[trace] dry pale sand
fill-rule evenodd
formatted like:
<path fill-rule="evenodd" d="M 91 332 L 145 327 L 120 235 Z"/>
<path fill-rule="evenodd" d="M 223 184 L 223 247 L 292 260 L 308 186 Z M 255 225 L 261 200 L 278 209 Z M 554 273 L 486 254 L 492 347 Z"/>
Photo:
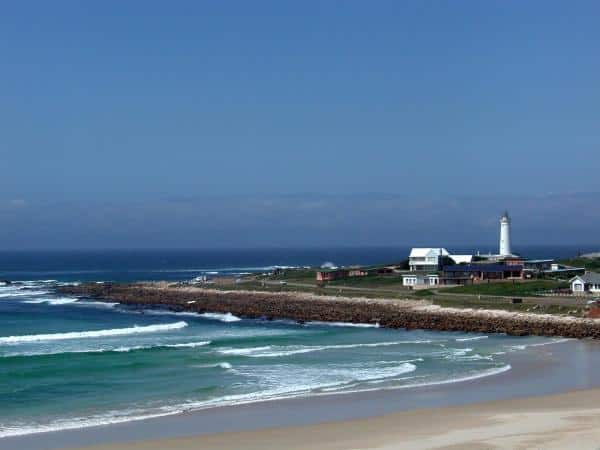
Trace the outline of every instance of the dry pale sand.
<path fill-rule="evenodd" d="M 375 418 L 329 423 L 307 426 L 270 429 L 255 431 L 217 434 L 194 437 L 131 443 L 123 443 L 90 447 L 85 450 L 194 450 L 215 449 L 226 450 L 243 449 L 266 450 L 301 449 L 338 450 L 355 449 L 462 449 L 600 449 L 600 389 L 592 389 L 547 396 L 498 401 L 464 406 L 419 410 L 397 413 Z"/>

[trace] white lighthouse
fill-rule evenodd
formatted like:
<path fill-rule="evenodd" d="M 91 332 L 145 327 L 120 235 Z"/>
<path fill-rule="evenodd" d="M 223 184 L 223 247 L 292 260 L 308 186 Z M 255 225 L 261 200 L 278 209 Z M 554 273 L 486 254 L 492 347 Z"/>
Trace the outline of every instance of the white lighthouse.
<path fill-rule="evenodd" d="M 506 211 L 500 219 L 500 231 L 499 254 L 501 256 L 512 256 L 511 247 L 511 242 L 510 229 L 511 221 L 507 211 Z"/>

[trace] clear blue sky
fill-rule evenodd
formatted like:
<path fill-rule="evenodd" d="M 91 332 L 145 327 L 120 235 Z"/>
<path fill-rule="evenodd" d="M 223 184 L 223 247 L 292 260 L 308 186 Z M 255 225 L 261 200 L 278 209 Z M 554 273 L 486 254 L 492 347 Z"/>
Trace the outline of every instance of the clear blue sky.
<path fill-rule="evenodd" d="M 362 217 L 375 216 L 379 222 L 365 222 L 360 244 L 381 243 L 381 220 L 394 225 L 406 244 L 422 238 L 419 232 L 434 232 L 424 214 L 409 228 L 401 228 L 406 219 L 400 204 L 446 204 L 445 220 L 454 220 L 469 204 L 464 198 L 496 198 L 486 215 L 472 220 L 495 221 L 497 212 L 546 199 L 600 192 L 600 3 L 596 1 L 411 1 L 232 1 L 212 2 L 190 1 L 34 1 L 6 2 L 0 15 L 0 228 L 0 248 L 104 246 L 214 246 L 268 244 L 272 232 L 259 232 L 282 220 L 277 245 L 332 242 L 336 230 L 350 231 L 357 218 L 348 216 L 348 209 L 361 204 Z M 597 242 L 598 212 L 579 224 L 590 232 L 576 238 Z M 377 215 L 381 197 L 409 197 L 389 208 L 390 217 Z M 274 203 L 297 204 L 311 204 L 311 211 L 273 209 Z M 207 196 L 214 203 L 209 216 L 200 212 Z M 328 231 L 315 241 L 315 222 Z M 314 209 L 329 197 L 337 207 Z M 242 209 L 251 203 L 243 199 L 251 199 L 253 216 L 245 216 Z M 154 230 L 149 237 L 134 231 L 142 227 Z M 359 201 L 366 194 L 376 194 L 373 201 Z M 188 225 L 178 228 L 166 215 Z M 446 237 L 464 242 L 468 235 Z M 248 235 L 246 223 L 258 230 Z M 540 215 L 539 226 L 549 226 Z"/>

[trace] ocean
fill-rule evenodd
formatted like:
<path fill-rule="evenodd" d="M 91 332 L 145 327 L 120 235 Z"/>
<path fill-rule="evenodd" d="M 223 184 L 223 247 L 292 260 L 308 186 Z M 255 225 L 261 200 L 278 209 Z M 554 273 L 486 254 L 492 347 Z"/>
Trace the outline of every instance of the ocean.
<path fill-rule="evenodd" d="M 506 358 L 531 346 L 546 345 L 558 339 L 425 331 L 388 330 L 371 325 L 250 320 L 227 314 L 174 313 L 164 310 L 141 310 L 84 298 L 63 297 L 55 292 L 57 286 L 85 281 L 183 280 L 204 274 L 226 274 L 264 271 L 276 266 L 314 265 L 329 260 L 339 264 L 401 260 L 405 255 L 393 249 L 283 251 L 285 250 L 202 252 L 163 251 L 133 252 L 0 253 L 0 280 L 11 280 L 13 284 L 0 284 L 0 438 L 54 430 L 71 429 L 170 415 L 185 411 L 302 396 L 312 396 L 466 382 L 512 370 Z M 550 256 L 539 252 L 536 257 Z"/>

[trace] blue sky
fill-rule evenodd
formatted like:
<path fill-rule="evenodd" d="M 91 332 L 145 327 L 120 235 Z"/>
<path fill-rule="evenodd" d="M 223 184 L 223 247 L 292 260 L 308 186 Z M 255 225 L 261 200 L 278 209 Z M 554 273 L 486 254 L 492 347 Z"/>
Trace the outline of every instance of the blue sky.
<path fill-rule="evenodd" d="M 592 1 L 430 1 L 318 1 L 130 2 L 27 1 L 6 3 L 0 16 L 0 155 L 2 163 L 0 190 L 0 248 L 49 247 L 115 247 L 269 245 L 322 245 L 355 239 L 361 245 L 426 241 L 428 235 L 463 243 L 481 231 L 473 222 L 491 223 L 504 208 L 523 210 L 532 229 L 521 237 L 529 242 L 560 230 L 570 241 L 599 243 L 600 218 L 594 208 L 600 195 L 600 65 L 600 3 Z M 433 205 L 449 224 L 463 224 L 453 234 L 431 223 L 432 210 L 418 205 Z M 593 199 L 585 215 L 572 210 L 583 199 Z M 558 211 L 576 213 L 567 225 Z M 469 199 L 486 206 L 471 212 Z"/>

